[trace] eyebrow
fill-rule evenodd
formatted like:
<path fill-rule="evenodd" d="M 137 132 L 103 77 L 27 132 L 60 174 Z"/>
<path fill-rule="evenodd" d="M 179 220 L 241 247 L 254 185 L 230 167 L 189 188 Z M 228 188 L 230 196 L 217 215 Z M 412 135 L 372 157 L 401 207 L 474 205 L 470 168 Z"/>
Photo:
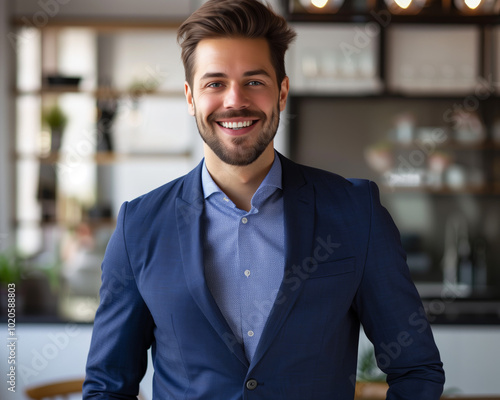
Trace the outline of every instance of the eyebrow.
<path fill-rule="evenodd" d="M 271 78 L 271 76 L 266 70 L 262 69 L 256 69 L 258 70 L 254 70 L 246 71 L 243 75 L 243 77 L 247 77 L 259 75 L 263 75 L 268 77 Z M 227 74 L 219 72 L 206 72 L 200 79 L 223 78 L 227 78 L 228 76 Z"/>

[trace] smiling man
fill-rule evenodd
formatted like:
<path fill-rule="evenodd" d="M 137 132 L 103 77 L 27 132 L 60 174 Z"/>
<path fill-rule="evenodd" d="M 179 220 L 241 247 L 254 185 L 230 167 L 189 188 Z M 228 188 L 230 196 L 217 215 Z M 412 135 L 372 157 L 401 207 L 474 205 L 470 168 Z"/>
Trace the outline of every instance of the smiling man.
<path fill-rule="evenodd" d="M 101 302 L 96 316 L 84 387 L 84 399 L 135 399 L 147 364 L 147 350 L 151 347 L 154 367 L 153 393 L 155 399 L 238 400 L 242 399 L 291 400 L 353 400 L 360 324 L 374 345 L 379 366 L 387 373 L 387 399 L 439 400 L 444 378 L 441 361 L 416 289 L 412 284 L 396 226 L 380 203 L 376 185 L 361 179 L 347 180 L 335 174 L 295 164 L 274 150 L 273 141 L 289 91 L 289 81 L 285 72 L 284 55 L 295 34 L 284 19 L 256 0 L 209 0 L 180 26 L 178 35 L 186 74 L 185 92 L 189 114 L 194 115 L 204 146 L 205 157 L 191 173 L 123 205 L 102 265 Z"/>
<path fill-rule="evenodd" d="M 191 89 L 189 83 L 185 84 L 186 96 L 191 114 L 196 116 L 199 131 L 203 139 L 208 146 L 206 150 L 215 155 L 214 161 L 239 166 L 249 166 L 267 151 L 266 161 L 274 159 L 272 142 L 278 128 L 280 111 L 284 109 L 288 92 L 288 80 L 287 76 L 279 84 L 270 59 L 270 50 L 266 39 L 219 38 L 200 41 L 196 51 L 196 70 Z"/>
<path fill-rule="evenodd" d="M 250 200 L 269 170 L 274 158 L 273 140 L 278 127 L 280 112 L 284 110 L 288 93 L 289 85 L 286 75 L 279 83 L 271 61 L 269 44 L 265 38 L 227 37 L 229 38 L 208 38 L 199 42 L 196 48 L 195 67 L 192 78 L 184 85 L 190 113 L 195 116 L 199 132 L 205 143 L 205 163 L 211 175 L 219 185 L 241 209 L 250 210 Z"/>

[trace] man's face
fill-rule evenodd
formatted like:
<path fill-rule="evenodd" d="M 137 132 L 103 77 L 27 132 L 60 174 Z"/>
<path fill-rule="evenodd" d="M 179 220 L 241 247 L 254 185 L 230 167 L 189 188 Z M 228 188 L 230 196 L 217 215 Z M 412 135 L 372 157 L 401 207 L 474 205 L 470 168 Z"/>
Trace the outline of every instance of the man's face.
<path fill-rule="evenodd" d="M 275 72 L 270 59 L 269 45 L 265 39 L 228 38 L 203 39 L 196 48 L 193 82 L 192 87 L 185 83 L 185 91 L 190 114 L 195 116 L 198 129 L 203 140 L 219 159 L 228 164 L 242 166 L 251 164 L 268 148 L 273 146 L 273 140 L 279 124 L 279 113 L 285 108 L 288 91 L 288 78 L 284 79 L 279 89 Z"/>

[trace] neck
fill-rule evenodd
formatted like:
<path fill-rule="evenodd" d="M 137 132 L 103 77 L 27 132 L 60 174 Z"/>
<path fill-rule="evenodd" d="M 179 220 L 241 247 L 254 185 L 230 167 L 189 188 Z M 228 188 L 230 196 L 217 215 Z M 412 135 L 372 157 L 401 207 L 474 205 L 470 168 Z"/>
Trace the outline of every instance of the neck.
<path fill-rule="evenodd" d="M 242 166 L 236 166 L 227 164 L 223 162 L 213 153 L 209 147 L 205 144 L 205 162 L 208 170 L 212 178 L 221 189 L 233 202 L 238 208 L 248 211 L 251 209 L 251 199 L 271 168 L 274 160 L 274 149 L 271 143 L 261 156 L 250 165 Z"/>

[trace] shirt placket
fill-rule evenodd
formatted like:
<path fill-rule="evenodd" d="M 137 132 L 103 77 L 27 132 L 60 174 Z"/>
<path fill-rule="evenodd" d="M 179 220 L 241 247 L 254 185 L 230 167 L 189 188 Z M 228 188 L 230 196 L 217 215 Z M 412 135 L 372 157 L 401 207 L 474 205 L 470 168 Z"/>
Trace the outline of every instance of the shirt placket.
<path fill-rule="evenodd" d="M 252 254 L 252 252 L 260 251 L 253 245 L 253 241 L 254 230 L 253 226 L 257 217 L 256 211 L 253 207 L 249 212 L 241 216 L 240 219 L 238 234 L 239 254 L 239 268 L 238 272 L 239 276 L 241 300 L 241 324 L 244 347 L 248 358 L 250 359 L 257 345 L 257 331 L 259 328 L 259 321 L 253 318 L 254 311 L 253 306 L 255 299 L 255 289 L 256 271 L 252 263 L 255 258 Z"/>

